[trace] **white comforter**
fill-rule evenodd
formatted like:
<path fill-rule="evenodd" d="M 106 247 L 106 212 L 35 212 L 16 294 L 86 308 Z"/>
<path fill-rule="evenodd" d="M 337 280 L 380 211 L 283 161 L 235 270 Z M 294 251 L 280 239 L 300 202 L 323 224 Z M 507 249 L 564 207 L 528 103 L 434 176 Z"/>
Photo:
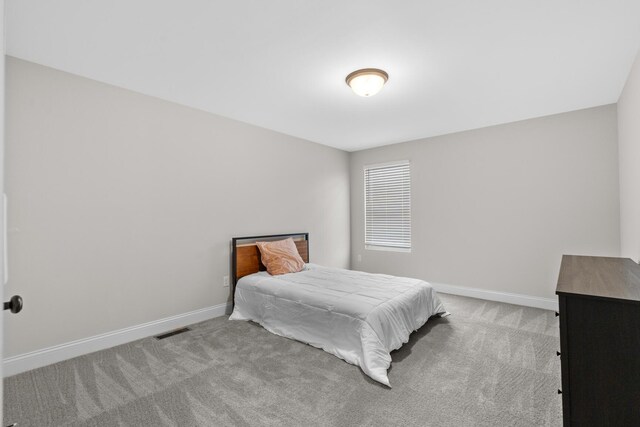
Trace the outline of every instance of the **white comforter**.
<path fill-rule="evenodd" d="M 262 272 L 244 277 L 238 281 L 235 293 L 235 306 L 230 320 L 254 320 L 272 333 L 304 342 L 324 350 L 352 364 L 357 365 L 372 379 L 389 386 L 387 371 L 391 363 L 390 352 L 408 341 L 410 333 L 421 327 L 432 315 L 444 313 L 445 309 L 431 285 L 421 280 L 331 268 L 308 264 L 302 272 L 275 276 Z"/>

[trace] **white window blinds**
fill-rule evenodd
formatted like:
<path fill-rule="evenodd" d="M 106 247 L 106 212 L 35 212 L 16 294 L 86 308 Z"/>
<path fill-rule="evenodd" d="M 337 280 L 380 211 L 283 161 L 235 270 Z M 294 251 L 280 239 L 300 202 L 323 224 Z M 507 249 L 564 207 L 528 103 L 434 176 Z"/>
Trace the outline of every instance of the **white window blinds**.
<path fill-rule="evenodd" d="M 364 171 L 365 193 L 365 244 L 368 249 L 382 249 L 407 251 L 411 250 L 411 217 L 410 166 L 409 162 L 400 162 L 392 164 L 365 166 Z"/>

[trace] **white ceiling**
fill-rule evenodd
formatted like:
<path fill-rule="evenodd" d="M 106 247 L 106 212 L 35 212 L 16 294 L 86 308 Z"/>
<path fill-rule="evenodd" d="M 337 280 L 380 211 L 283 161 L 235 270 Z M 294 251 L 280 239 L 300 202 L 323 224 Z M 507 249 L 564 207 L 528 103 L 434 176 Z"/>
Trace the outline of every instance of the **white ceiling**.
<path fill-rule="evenodd" d="M 349 151 L 616 102 L 640 44 L 640 0 L 416 0 L 394 1 L 368 0 L 55 0 L 7 0 L 7 51 L 9 55 Z M 382 92 L 371 98 L 359 98 L 345 85 L 344 78 L 351 71 L 367 66 L 385 69 L 391 77 Z"/>

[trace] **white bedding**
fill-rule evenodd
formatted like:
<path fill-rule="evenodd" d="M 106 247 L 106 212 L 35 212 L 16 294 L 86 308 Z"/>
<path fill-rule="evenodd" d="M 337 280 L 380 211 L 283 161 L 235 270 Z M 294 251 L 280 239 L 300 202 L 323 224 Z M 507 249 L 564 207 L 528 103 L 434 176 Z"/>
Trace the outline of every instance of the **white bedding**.
<path fill-rule="evenodd" d="M 300 341 L 322 349 L 352 364 L 357 365 L 372 379 L 389 386 L 387 371 L 391 363 L 390 352 L 399 348 L 408 341 L 410 333 L 418 329 L 433 315 L 446 312 L 431 284 L 421 280 L 324 267 L 308 263 L 304 271 L 272 277 L 264 271 L 241 278 L 236 285 L 235 304 L 230 320 L 251 320 L 260 324 L 270 332 Z"/>

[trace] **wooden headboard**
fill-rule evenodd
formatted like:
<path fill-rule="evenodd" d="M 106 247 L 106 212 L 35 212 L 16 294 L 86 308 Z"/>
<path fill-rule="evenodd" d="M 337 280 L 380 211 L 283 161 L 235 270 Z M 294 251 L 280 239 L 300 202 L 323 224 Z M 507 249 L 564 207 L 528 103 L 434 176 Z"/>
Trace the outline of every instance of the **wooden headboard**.
<path fill-rule="evenodd" d="M 232 263 L 231 267 L 232 273 L 232 298 L 235 298 L 235 286 L 238 280 L 243 277 L 257 272 L 266 270 L 265 266 L 262 264 L 259 250 L 256 244 L 257 241 L 271 241 L 282 240 L 290 237 L 293 238 L 299 253 L 305 263 L 309 263 L 309 233 L 296 233 L 292 234 L 286 234 L 255 236 L 241 237 L 234 237 L 231 242 L 232 248 Z"/>

